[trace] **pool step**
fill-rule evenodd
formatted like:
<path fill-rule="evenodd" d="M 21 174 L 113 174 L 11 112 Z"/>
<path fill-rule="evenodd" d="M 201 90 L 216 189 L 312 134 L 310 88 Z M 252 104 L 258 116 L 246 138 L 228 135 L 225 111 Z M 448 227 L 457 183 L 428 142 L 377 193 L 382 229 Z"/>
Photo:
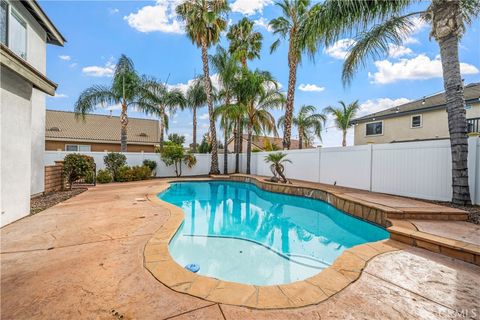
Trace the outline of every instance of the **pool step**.
<path fill-rule="evenodd" d="M 417 230 L 412 224 L 413 228 L 408 226 L 409 225 L 397 223 L 393 220 L 393 225 L 387 228 L 391 235 L 391 239 L 428 250 L 433 252 L 438 253 L 457 259 L 472 263 L 480 266 L 480 246 L 475 244 L 448 238 Z"/>

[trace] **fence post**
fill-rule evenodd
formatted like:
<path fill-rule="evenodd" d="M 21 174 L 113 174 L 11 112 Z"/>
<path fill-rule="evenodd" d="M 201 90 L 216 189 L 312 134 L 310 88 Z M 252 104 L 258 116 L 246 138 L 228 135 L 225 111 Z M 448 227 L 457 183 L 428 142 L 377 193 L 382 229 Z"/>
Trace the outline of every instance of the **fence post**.
<path fill-rule="evenodd" d="M 372 191 L 373 177 L 373 144 L 370 143 L 369 146 L 369 156 L 370 160 L 369 171 L 369 189 L 370 193 Z"/>
<path fill-rule="evenodd" d="M 477 196 L 479 193 L 479 182 L 477 178 L 480 167 L 479 162 L 480 160 L 478 143 L 479 137 L 474 136 L 468 138 L 468 170 L 470 193 L 472 205 L 480 202 L 480 200 Z"/>

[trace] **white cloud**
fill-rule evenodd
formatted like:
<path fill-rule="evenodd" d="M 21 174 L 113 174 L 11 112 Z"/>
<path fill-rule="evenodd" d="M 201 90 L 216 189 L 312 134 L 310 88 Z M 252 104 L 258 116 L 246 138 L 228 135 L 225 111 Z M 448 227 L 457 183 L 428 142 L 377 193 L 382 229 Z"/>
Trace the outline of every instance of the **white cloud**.
<path fill-rule="evenodd" d="M 129 26 L 141 32 L 151 32 L 158 31 L 168 33 L 176 33 L 180 34 L 183 33 L 182 23 L 177 20 L 175 9 L 178 4 L 182 2 L 181 0 L 157 0 L 155 5 L 144 6 L 135 13 L 131 13 L 123 18 L 128 22 Z"/>
<path fill-rule="evenodd" d="M 427 27 L 428 27 L 429 24 L 423 19 L 416 16 L 413 17 L 409 19 L 413 24 L 414 26 L 412 30 L 412 33 L 415 34 L 420 32 Z"/>
<path fill-rule="evenodd" d="M 75 62 L 73 64 L 72 62 L 69 66 L 70 68 L 74 68 L 79 64 Z"/>
<path fill-rule="evenodd" d="M 260 27 L 265 29 L 269 32 L 273 32 L 273 28 L 269 25 L 269 21 L 265 18 L 263 17 L 258 18 L 260 19 L 254 20 L 254 24 Z"/>
<path fill-rule="evenodd" d="M 269 6 L 267 5 L 273 4 L 273 0 L 235 0 L 230 6 L 232 11 L 240 13 L 246 15 L 252 15 L 258 12 L 258 13 L 262 13 L 264 7 Z"/>
<path fill-rule="evenodd" d="M 422 54 L 410 59 L 400 59 L 400 61 L 392 63 L 388 60 L 375 61 L 374 63 L 378 71 L 373 74 L 369 72 L 369 76 L 372 80 L 371 83 L 383 84 L 392 83 L 401 80 L 423 80 L 433 78 L 442 77 L 442 69 L 441 62 L 438 56 L 431 60 L 426 54 Z M 462 74 L 475 74 L 479 73 L 478 68 L 473 65 L 465 63 L 460 63 L 460 67 Z"/>
<path fill-rule="evenodd" d="M 110 14 L 114 14 L 119 13 L 119 9 L 117 8 L 109 8 L 109 10 L 108 10 Z"/>
<path fill-rule="evenodd" d="M 325 90 L 325 87 L 321 87 L 314 84 L 303 84 L 303 83 L 299 85 L 298 89 L 305 92 L 320 92 Z"/>
<path fill-rule="evenodd" d="M 362 116 L 380 111 L 394 107 L 410 102 L 411 100 L 404 98 L 393 99 L 387 98 L 379 98 L 377 99 L 370 99 L 360 104 L 359 109 L 357 116 Z"/>
<path fill-rule="evenodd" d="M 209 119 L 209 115 L 208 113 L 204 113 L 200 115 L 199 118 L 201 120 L 205 120 Z"/>
<path fill-rule="evenodd" d="M 389 44 L 389 51 L 388 53 L 389 57 L 396 58 L 403 57 L 401 56 L 409 55 L 413 54 L 413 52 L 410 48 L 400 45 L 393 44 Z"/>
<path fill-rule="evenodd" d="M 402 42 L 405 44 L 418 44 L 421 42 L 416 38 L 411 36 L 409 37 Z"/>
<path fill-rule="evenodd" d="M 83 74 L 87 76 L 98 77 L 112 77 L 114 73 L 115 69 L 115 64 L 114 64 L 110 61 L 109 61 L 104 65 L 106 66 L 89 66 L 82 68 L 82 70 Z"/>
<path fill-rule="evenodd" d="M 344 60 L 349 53 L 349 48 L 355 44 L 355 40 L 351 39 L 341 39 L 336 42 L 331 46 L 324 49 L 324 52 L 328 55 L 336 59 L 343 60 Z"/>
<path fill-rule="evenodd" d="M 65 61 L 69 61 L 71 60 L 71 56 L 67 55 L 60 55 L 58 56 L 61 60 Z"/>
<path fill-rule="evenodd" d="M 68 98 L 68 95 L 61 93 L 56 92 L 54 96 L 52 97 L 55 98 Z"/>

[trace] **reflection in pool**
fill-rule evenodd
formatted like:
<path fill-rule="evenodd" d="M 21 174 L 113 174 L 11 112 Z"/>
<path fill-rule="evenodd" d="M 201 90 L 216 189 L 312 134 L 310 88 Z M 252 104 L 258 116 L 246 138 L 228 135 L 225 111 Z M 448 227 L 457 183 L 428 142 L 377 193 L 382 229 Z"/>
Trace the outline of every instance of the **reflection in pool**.
<path fill-rule="evenodd" d="M 169 246 L 170 253 L 177 263 L 183 266 L 192 263 L 200 265 L 200 274 L 224 280 L 249 284 L 266 285 L 288 283 L 304 279 L 314 275 L 330 265 L 346 249 L 359 244 L 388 238 L 388 232 L 379 227 L 346 214 L 326 203 L 318 200 L 269 192 L 248 183 L 223 181 L 173 182 L 169 189 L 160 194 L 158 198 L 182 208 L 185 213 L 185 219 Z"/>

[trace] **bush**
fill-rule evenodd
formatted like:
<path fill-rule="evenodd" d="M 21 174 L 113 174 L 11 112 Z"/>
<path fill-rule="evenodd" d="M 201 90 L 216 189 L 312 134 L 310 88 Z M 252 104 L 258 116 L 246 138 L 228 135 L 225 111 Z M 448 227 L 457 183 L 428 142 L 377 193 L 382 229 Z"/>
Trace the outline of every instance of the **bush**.
<path fill-rule="evenodd" d="M 120 181 L 118 180 L 119 172 L 120 168 L 126 166 L 126 156 L 120 153 L 116 153 L 112 152 L 107 154 L 104 158 L 104 162 L 107 169 L 111 174 L 113 178 L 114 181 Z"/>
<path fill-rule="evenodd" d="M 149 168 L 152 176 L 155 175 L 155 170 L 157 166 L 157 162 L 153 160 L 145 159 L 143 162 L 143 166 L 145 166 Z"/>
<path fill-rule="evenodd" d="M 94 172 L 93 170 L 89 172 L 85 175 L 84 180 L 86 184 L 93 184 L 94 182 Z"/>
<path fill-rule="evenodd" d="M 117 180 L 118 182 L 122 182 L 137 181 L 149 179 L 151 175 L 151 171 L 149 167 L 145 166 L 137 166 L 131 167 L 127 166 L 123 166 L 118 169 L 118 173 Z"/>
<path fill-rule="evenodd" d="M 105 170 L 99 170 L 97 174 L 97 182 L 102 184 L 105 183 L 109 183 L 113 180 L 112 177 L 112 176 L 108 170 L 104 169 Z"/>
<path fill-rule="evenodd" d="M 93 158 L 82 154 L 72 153 L 74 154 L 68 154 L 64 159 L 63 168 L 63 172 L 66 179 L 69 184 L 71 190 L 73 182 L 74 182 L 80 179 L 85 178 L 90 174 L 91 174 L 93 178 L 93 172 L 95 165 Z"/>

